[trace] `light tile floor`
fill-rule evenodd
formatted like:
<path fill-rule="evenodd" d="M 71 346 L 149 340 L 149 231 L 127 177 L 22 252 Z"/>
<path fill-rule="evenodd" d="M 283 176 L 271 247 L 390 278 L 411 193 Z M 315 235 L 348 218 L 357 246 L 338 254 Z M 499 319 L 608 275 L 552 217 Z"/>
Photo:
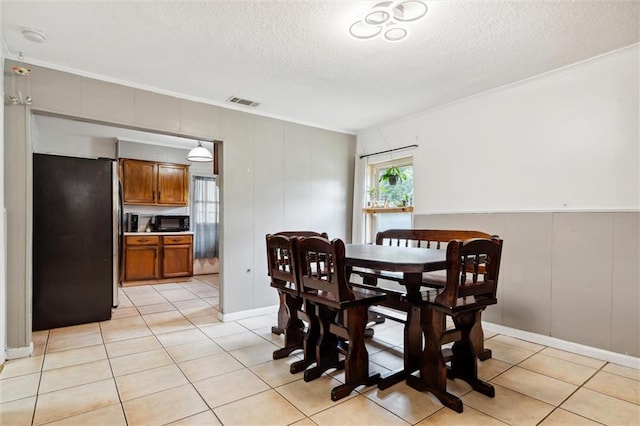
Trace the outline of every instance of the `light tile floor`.
<path fill-rule="evenodd" d="M 34 333 L 35 350 L 33 357 L 8 361 L 0 376 L 0 425 L 76 424 L 81 425 L 216 425 L 343 425 L 414 424 L 561 425 L 590 424 L 627 425 L 640 424 L 640 374 L 637 370 L 499 335 L 487 336 L 486 346 L 493 350 L 493 358 L 479 364 L 480 376 L 494 384 L 497 396 L 492 399 L 473 391 L 462 381 L 449 381 L 450 390 L 463 399 L 464 412 L 459 414 L 445 408 L 433 396 L 399 384 L 383 391 L 374 387 L 362 388 L 337 403 L 330 400 L 330 389 L 343 381 L 344 372 L 333 372 L 309 383 L 303 382 L 302 374 L 290 375 L 289 366 L 299 355 L 274 361 L 271 353 L 282 344 L 282 337 L 269 333 L 275 321 L 275 313 L 221 324 L 218 319 L 219 287 L 216 275 L 194 277 L 190 282 L 125 288 L 120 290 L 121 302 L 110 321 L 75 326 Z M 402 365 L 402 326 L 389 321 L 375 326 L 376 336 L 367 343 L 372 369 L 383 373 Z"/>

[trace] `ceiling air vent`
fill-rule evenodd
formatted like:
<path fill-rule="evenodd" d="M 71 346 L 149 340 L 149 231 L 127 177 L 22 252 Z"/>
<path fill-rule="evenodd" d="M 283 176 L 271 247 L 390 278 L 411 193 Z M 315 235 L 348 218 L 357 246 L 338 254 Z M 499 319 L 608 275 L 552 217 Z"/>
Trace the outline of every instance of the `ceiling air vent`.
<path fill-rule="evenodd" d="M 227 101 L 233 103 L 252 107 L 256 107 L 260 104 L 257 102 L 232 96 L 231 97 L 227 99 Z"/>

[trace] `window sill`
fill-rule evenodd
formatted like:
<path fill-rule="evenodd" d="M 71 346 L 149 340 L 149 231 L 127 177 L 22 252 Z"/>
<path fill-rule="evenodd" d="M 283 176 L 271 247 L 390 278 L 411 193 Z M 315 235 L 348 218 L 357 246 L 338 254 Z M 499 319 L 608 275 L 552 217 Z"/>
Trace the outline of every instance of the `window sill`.
<path fill-rule="evenodd" d="M 363 212 L 367 214 L 386 213 L 396 213 L 409 212 L 413 212 L 413 206 L 406 206 L 402 207 L 369 207 L 363 208 Z"/>

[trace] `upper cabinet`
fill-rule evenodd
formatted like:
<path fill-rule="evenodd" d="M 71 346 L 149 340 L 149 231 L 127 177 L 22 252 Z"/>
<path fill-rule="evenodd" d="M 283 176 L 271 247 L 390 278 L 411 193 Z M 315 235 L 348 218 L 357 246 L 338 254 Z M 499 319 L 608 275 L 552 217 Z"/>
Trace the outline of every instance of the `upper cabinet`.
<path fill-rule="evenodd" d="M 180 164 L 164 163 L 159 163 L 148 161 L 128 159 L 120 159 L 120 176 L 123 187 L 123 199 L 125 204 L 177 206 L 187 206 L 189 197 L 189 166 Z"/>

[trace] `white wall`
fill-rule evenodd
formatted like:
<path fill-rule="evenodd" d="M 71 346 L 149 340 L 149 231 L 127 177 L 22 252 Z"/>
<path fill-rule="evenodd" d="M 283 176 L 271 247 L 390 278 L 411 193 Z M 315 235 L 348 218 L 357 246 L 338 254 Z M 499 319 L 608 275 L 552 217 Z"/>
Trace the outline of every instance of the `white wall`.
<path fill-rule="evenodd" d="M 4 196 L 4 120 L 0 120 L 0 215 L 0 364 L 4 363 L 6 356 L 6 329 L 7 319 L 6 296 L 6 275 L 5 271 L 6 257 L 5 232 L 5 226 L 6 220 L 4 208 L 5 203 Z M 4 76 L 4 62 L 5 50 L 4 45 L 0 50 L 0 70 L 2 70 Z M 4 84 L 0 90 L 2 94 L 3 102 L 0 103 L 0 116 L 4 117 Z M 0 3 L 0 35 L 2 32 L 2 3 Z"/>
<path fill-rule="evenodd" d="M 637 45 L 553 72 L 390 123 L 361 131 L 358 135 L 358 153 L 365 153 L 388 149 L 380 137 L 380 131 L 393 147 L 417 143 L 420 147 L 414 151 L 415 183 L 415 214 L 515 211 L 560 211 L 590 209 L 632 210 L 640 208 L 639 139 L 639 49 Z"/>

